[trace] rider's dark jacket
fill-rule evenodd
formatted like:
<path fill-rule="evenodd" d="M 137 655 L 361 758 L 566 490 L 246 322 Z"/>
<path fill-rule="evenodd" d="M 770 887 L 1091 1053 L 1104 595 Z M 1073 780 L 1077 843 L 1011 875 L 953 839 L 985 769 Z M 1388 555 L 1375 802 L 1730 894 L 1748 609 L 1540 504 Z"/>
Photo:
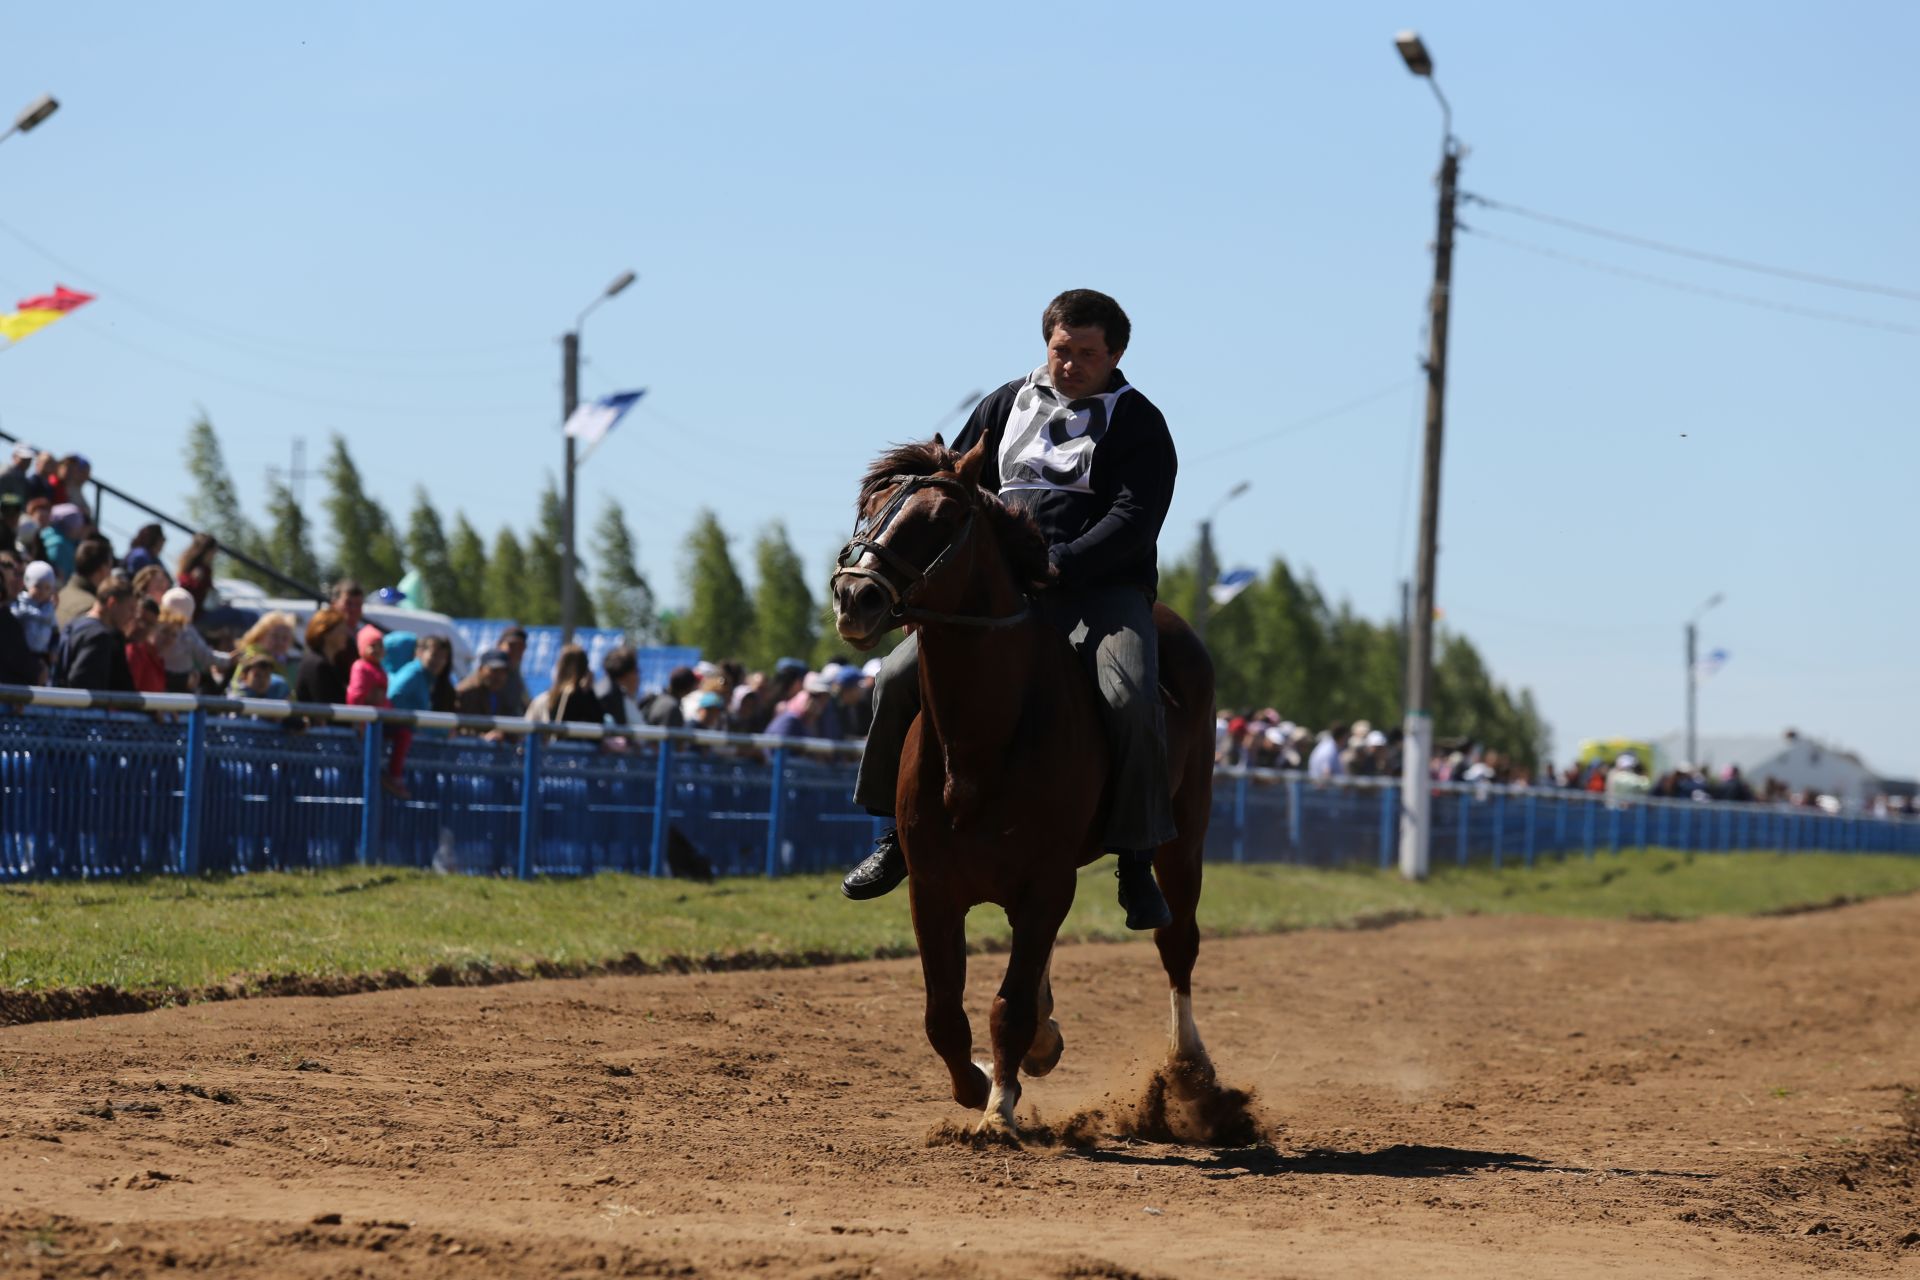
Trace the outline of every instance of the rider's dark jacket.
<path fill-rule="evenodd" d="M 980 482 L 1012 506 L 1029 513 L 1040 526 L 1065 589 L 1134 585 L 1152 594 L 1157 590 L 1157 537 L 1170 505 L 1178 464 L 1165 416 L 1116 370 L 1104 394 L 1068 401 L 1059 395 L 1043 367 L 1004 385 L 981 400 L 952 446 L 958 453 L 967 451 L 985 435 L 989 451 Z"/>

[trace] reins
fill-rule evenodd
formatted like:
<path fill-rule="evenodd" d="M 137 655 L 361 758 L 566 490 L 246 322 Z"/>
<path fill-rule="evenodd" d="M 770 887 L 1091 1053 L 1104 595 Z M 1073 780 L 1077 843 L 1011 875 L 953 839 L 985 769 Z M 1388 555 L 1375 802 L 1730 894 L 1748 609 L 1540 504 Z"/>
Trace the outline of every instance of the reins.
<path fill-rule="evenodd" d="M 861 519 L 838 555 L 836 577 L 843 575 L 868 580 L 884 591 L 892 602 L 891 614 L 911 621 L 992 629 L 1010 628 L 1031 616 L 1032 602 L 1023 596 L 1022 607 L 1015 613 L 1004 615 L 949 614 L 921 608 L 912 603 L 921 590 L 971 535 L 979 509 L 961 480 L 925 475 L 898 475 L 889 479 L 899 487 L 874 517 Z M 959 529 L 925 568 L 917 567 L 879 540 L 915 493 L 928 487 L 951 491 L 966 507 L 966 514 Z M 870 554 L 878 563 L 876 567 L 861 566 L 855 562 Z M 905 581 L 896 581 L 883 570 L 890 568 Z"/>

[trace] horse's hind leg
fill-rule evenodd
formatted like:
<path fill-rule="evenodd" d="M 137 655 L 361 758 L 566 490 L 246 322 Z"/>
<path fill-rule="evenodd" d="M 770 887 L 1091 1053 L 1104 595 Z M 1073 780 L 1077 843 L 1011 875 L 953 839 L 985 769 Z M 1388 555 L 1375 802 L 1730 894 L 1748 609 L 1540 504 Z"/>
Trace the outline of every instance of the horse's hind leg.
<path fill-rule="evenodd" d="M 925 1030 L 930 1043 L 949 1069 L 955 1101 L 964 1107 L 981 1110 L 987 1103 L 990 1085 L 984 1072 L 971 1060 L 972 1036 L 963 1001 L 966 965 L 964 913 L 943 901 L 936 903 L 917 878 L 911 881 L 914 924 L 921 958 L 926 995 Z"/>
<path fill-rule="evenodd" d="M 1194 1021 L 1190 979 L 1199 949 L 1199 932 L 1196 915 L 1202 880 L 1201 845 L 1204 839 L 1205 817 L 1201 815 L 1197 831 L 1189 831 L 1183 822 L 1181 836 L 1158 849 L 1155 861 L 1156 876 L 1172 911 L 1172 923 L 1156 931 L 1155 939 L 1170 986 L 1170 1057 L 1177 1062 L 1205 1063 L 1209 1058 Z"/>
<path fill-rule="evenodd" d="M 992 1006 L 991 1022 L 994 1057 L 992 1087 L 980 1129 L 1014 1130 L 1014 1111 L 1020 1096 L 1018 1074 L 1022 1062 L 1033 1048 L 1039 1026 L 1041 988 L 1060 925 L 1071 903 L 1073 883 L 1068 877 L 1064 893 L 1037 890 L 1009 914 L 1013 936 L 1006 976 Z"/>
<path fill-rule="evenodd" d="M 1057 1021 L 1052 1017 L 1054 1006 L 1050 977 L 1052 951 L 1041 971 L 1036 1018 L 1036 1034 L 1031 1048 L 1021 1062 L 1021 1071 L 1029 1076 L 1040 1077 L 1050 1073 L 1057 1065 L 1064 1051 L 1064 1040 Z"/>

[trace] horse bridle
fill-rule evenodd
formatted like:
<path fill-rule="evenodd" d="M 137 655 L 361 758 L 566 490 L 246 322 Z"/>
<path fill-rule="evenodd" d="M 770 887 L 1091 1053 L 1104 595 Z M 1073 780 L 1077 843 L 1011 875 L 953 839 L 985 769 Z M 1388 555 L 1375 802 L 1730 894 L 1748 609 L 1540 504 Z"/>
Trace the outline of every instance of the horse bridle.
<path fill-rule="evenodd" d="M 888 478 L 897 490 L 872 517 L 862 517 L 837 557 L 836 579 L 842 576 L 862 578 L 875 584 L 891 599 L 891 615 L 908 620 L 987 628 L 1004 628 L 1025 620 L 1031 612 L 1031 603 L 1026 600 L 1016 613 L 996 616 L 941 613 L 916 607 L 912 601 L 971 534 L 979 510 L 966 484 L 960 480 L 934 475 L 898 475 Z M 910 499 L 923 489 L 939 489 L 952 493 L 967 510 L 960 528 L 925 568 L 917 567 L 880 540 Z M 876 567 L 860 566 L 857 562 L 869 554 L 877 561 Z"/>

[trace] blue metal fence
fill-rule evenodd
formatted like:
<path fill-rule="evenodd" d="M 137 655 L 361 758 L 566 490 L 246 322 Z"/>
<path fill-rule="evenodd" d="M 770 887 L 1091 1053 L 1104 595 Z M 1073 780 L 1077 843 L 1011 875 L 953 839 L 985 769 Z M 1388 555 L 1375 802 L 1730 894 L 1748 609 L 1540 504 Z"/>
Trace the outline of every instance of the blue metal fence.
<path fill-rule="evenodd" d="M 678 840 L 724 875 L 781 874 L 842 868 L 866 852 L 877 824 L 850 801 L 857 746 L 644 731 L 613 738 L 594 727 L 511 725 L 513 736 L 495 742 L 418 726 L 407 764 L 405 801 L 381 790 L 381 767 L 395 721 L 289 727 L 288 721 L 224 714 L 241 704 L 180 701 L 177 714 L 0 707 L 0 881 L 203 871 L 233 873 L 362 864 L 419 866 L 497 875 L 666 874 Z M 1531 866 L 1538 860 L 1654 845 L 1706 851 L 1749 848 L 1920 853 L 1920 822 L 1761 806 L 1642 800 L 1620 804 L 1579 792 L 1440 785 L 1433 796 L 1433 865 Z M 1396 857 L 1400 786 L 1381 779 L 1316 785 L 1297 774 L 1223 769 L 1217 775 L 1206 855 L 1222 862 L 1391 867 Z"/>

